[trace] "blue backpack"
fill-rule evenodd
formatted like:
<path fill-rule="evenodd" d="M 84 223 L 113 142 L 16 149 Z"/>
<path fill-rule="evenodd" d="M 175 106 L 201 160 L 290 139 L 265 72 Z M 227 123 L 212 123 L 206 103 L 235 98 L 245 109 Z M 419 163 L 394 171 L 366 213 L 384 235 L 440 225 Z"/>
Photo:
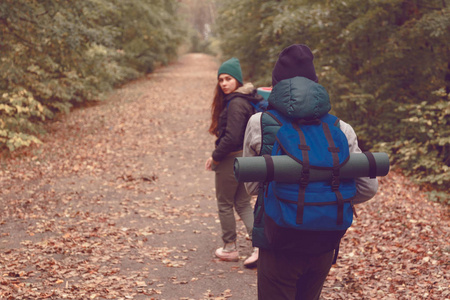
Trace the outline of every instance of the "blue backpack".
<path fill-rule="evenodd" d="M 256 113 L 257 112 L 263 112 L 267 110 L 268 105 L 268 101 L 265 99 L 264 99 L 260 101 L 256 103 L 255 103 L 251 101 L 250 100 L 250 104 L 254 107 Z"/>
<path fill-rule="evenodd" d="M 276 139 L 270 156 L 265 156 L 269 173 L 271 162 L 271 156 L 288 155 L 302 165 L 302 174 L 300 182 L 293 184 L 270 181 L 265 192 L 264 201 L 264 208 L 270 233 L 269 242 L 273 242 L 275 236 L 297 231 L 310 232 L 325 231 L 330 233 L 335 232 L 342 236 L 352 223 L 353 217 L 353 211 L 352 200 L 356 194 L 356 188 L 354 180 L 345 180 L 339 179 L 339 168 L 349 160 L 349 150 L 347 138 L 337 125 L 340 119 L 327 113 L 319 119 L 294 121 L 287 119 L 275 110 L 270 110 L 266 112 L 279 121 L 281 126 L 276 135 Z M 310 182 L 308 172 L 312 169 L 332 170 L 333 176 L 330 181 L 322 181 Z"/>
<path fill-rule="evenodd" d="M 257 95 L 258 93 L 261 97 L 262 95 L 263 100 L 262 100 L 256 104 L 252 103 L 257 113 L 258 112 L 263 112 L 267 110 L 268 106 L 268 98 L 271 92 L 272 88 L 270 87 L 260 87 L 258 88 L 257 89 Z"/>

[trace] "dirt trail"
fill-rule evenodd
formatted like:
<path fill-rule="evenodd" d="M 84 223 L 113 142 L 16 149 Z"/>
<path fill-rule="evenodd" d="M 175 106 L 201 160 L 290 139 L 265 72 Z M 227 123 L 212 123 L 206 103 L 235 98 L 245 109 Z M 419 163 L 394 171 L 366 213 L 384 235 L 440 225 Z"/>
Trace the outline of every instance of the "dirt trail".
<path fill-rule="evenodd" d="M 212 57 L 192 53 L 173 65 L 162 69 L 144 79 L 117 90 L 109 101 L 94 107 L 78 110 L 50 127 L 52 134 L 46 137 L 45 144 L 23 158 L 12 159 L 1 173 L 2 201 L 6 206 L 1 218 L 0 269 L 3 283 L 0 287 L 0 295 L 29 298 L 37 295 L 58 299 L 92 299 L 96 298 L 125 299 L 207 299 L 232 295 L 234 299 L 255 299 L 256 271 L 242 268 L 242 263 L 222 263 L 213 257 L 215 248 L 221 245 L 220 232 L 215 203 L 213 173 L 204 171 L 204 163 L 213 147 L 213 137 L 207 134 L 210 102 L 215 85 L 217 65 Z M 250 254 L 250 243 L 246 241 L 243 232 L 239 236 L 242 255 Z"/>
<path fill-rule="evenodd" d="M 217 63 L 213 58 L 199 53 L 182 56 L 179 61 L 148 76 L 114 91 L 109 99 L 99 105 L 78 110 L 51 124 L 44 144 L 2 162 L 0 170 L 0 193 L 2 208 L 0 219 L 0 299 L 227 299 L 256 300 L 256 270 L 243 269 L 242 262 L 226 263 L 213 258 L 214 249 L 222 244 L 214 194 L 214 174 L 204 171 L 204 163 L 212 149 L 214 140 L 207 132 L 209 120 L 209 107 L 216 80 Z M 338 263 L 331 271 L 323 293 L 323 299 L 450 299 L 448 282 L 449 226 L 448 210 L 443 206 L 427 202 L 416 186 L 407 182 L 405 178 L 392 172 L 388 177 L 381 180 L 381 189 L 375 199 L 357 209 L 360 216 L 344 238 Z M 241 226 L 238 241 L 243 259 L 251 250 Z"/>

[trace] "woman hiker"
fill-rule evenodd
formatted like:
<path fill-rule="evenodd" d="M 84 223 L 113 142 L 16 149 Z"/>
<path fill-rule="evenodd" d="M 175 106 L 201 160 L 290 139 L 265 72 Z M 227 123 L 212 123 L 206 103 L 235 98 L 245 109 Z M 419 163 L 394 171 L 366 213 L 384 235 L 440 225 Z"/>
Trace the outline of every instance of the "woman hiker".
<path fill-rule="evenodd" d="M 253 209 L 250 201 L 251 197 L 247 192 L 243 183 L 238 183 L 233 175 L 234 158 L 242 156 L 244 135 L 248 120 L 256 112 L 250 101 L 256 103 L 262 100 L 251 83 L 244 84 L 239 60 L 235 57 L 223 62 L 218 71 L 218 82 L 216 86 L 211 109 L 211 124 L 208 132 L 217 137 L 212 155 L 205 163 L 205 170 L 215 171 L 215 185 L 218 211 L 222 232 L 223 247 L 217 249 L 214 254 L 223 261 L 239 261 L 239 254 L 236 243 L 237 236 L 234 209 L 244 223 L 249 237 L 252 237 L 253 219 Z M 256 247 L 252 253 L 244 262 L 245 267 L 255 267 L 258 259 L 258 251 Z"/>

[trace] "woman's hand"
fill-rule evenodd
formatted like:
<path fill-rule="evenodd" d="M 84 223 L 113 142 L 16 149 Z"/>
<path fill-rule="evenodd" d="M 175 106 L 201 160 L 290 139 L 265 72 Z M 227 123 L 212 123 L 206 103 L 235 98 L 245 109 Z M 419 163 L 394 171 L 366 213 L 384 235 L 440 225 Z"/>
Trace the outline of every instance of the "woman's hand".
<path fill-rule="evenodd" d="M 209 157 L 205 164 L 205 170 L 210 171 L 212 171 L 212 162 L 213 160 L 211 156 L 210 159 Z"/>

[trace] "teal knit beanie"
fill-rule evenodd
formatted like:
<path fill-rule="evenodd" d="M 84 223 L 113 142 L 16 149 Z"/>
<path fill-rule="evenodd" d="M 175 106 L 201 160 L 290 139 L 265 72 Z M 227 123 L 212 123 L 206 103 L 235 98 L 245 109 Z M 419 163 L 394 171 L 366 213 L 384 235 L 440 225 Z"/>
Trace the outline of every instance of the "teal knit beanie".
<path fill-rule="evenodd" d="M 227 74 L 233 77 L 239 82 L 243 84 L 242 72 L 241 69 L 239 60 L 234 57 L 224 62 L 220 67 L 218 71 L 218 77 L 222 74 Z"/>

